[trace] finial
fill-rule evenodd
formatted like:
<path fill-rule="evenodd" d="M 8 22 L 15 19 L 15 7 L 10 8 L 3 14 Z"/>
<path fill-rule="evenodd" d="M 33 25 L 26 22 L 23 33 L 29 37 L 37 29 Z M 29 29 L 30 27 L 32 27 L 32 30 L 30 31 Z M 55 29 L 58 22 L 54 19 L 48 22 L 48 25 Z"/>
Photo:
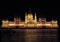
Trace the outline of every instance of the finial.
<path fill-rule="evenodd" d="M 36 12 L 35 13 L 36 15 Z"/>
<path fill-rule="evenodd" d="M 31 10 L 29 10 L 29 13 L 31 13 Z"/>
<path fill-rule="evenodd" d="M 24 14 L 27 15 L 27 12 Z"/>

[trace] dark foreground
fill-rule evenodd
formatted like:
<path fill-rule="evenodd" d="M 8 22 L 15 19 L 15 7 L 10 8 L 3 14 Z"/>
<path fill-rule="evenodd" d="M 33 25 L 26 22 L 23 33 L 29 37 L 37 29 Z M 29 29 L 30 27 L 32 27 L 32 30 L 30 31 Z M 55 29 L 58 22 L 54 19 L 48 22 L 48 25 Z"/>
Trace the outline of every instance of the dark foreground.
<path fill-rule="evenodd" d="M 0 33 L 1 37 L 1 42 L 58 42 L 58 29 L 0 29 L 1 35 Z"/>

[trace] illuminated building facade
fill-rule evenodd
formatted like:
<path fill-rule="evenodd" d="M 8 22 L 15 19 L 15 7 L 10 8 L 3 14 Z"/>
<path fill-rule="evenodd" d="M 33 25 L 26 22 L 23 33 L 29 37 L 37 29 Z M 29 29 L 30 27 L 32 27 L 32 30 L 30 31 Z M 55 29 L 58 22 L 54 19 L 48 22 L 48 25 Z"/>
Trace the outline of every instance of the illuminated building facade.
<path fill-rule="evenodd" d="M 46 22 L 46 18 L 39 18 L 38 22 L 37 19 L 36 12 L 34 18 L 33 17 L 32 13 L 28 13 L 28 15 L 26 12 L 25 17 L 25 21 L 21 21 L 21 19 L 17 17 L 14 18 L 14 21 L 4 20 L 2 20 L 2 27 L 12 28 L 13 27 L 17 27 L 21 28 L 30 27 L 28 28 L 33 27 L 34 28 L 35 27 L 40 28 L 44 27 L 49 28 L 55 28 L 53 27 L 58 28 L 58 25 L 57 20 L 47 21 Z"/>

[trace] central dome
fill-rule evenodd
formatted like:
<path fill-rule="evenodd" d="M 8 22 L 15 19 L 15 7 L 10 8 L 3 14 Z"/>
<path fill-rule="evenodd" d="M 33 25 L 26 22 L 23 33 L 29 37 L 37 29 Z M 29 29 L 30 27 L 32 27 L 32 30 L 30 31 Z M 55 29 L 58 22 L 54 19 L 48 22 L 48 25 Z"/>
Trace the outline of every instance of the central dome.
<path fill-rule="evenodd" d="M 32 13 L 30 13 L 29 12 L 28 17 L 33 17 Z"/>
<path fill-rule="evenodd" d="M 32 16 L 32 13 L 27 14 L 30 16 Z"/>

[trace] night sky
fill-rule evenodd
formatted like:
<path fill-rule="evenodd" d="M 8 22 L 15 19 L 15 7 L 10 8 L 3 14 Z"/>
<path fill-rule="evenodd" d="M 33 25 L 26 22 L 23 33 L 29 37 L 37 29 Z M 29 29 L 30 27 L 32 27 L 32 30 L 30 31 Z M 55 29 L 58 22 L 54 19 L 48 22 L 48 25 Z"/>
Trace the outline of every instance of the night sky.
<path fill-rule="evenodd" d="M 23 21 L 26 11 L 27 13 L 30 9 L 34 16 L 35 11 L 36 13 L 38 18 L 41 17 L 45 17 L 49 20 L 53 19 L 51 18 L 55 19 L 60 20 L 59 17 L 60 19 L 60 14 L 59 16 L 60 12 L 60 8 L 54 8 L 53 5 L 48 5 L 50 4 L 46 1 L 41 1 L 43 2 L 39 1 L 30 1 L 24 0 L 20 1 L 14 1 L 2 2 L 1 5 L 2 8 L 0 8 L 0 23 L 1 25 L 1 20 L 4 19 L 14 20 L 12 19 L 16 16 L 19 16 Z M 50 7 L 51 7 L 51 8 L 50 9 Z"/>

